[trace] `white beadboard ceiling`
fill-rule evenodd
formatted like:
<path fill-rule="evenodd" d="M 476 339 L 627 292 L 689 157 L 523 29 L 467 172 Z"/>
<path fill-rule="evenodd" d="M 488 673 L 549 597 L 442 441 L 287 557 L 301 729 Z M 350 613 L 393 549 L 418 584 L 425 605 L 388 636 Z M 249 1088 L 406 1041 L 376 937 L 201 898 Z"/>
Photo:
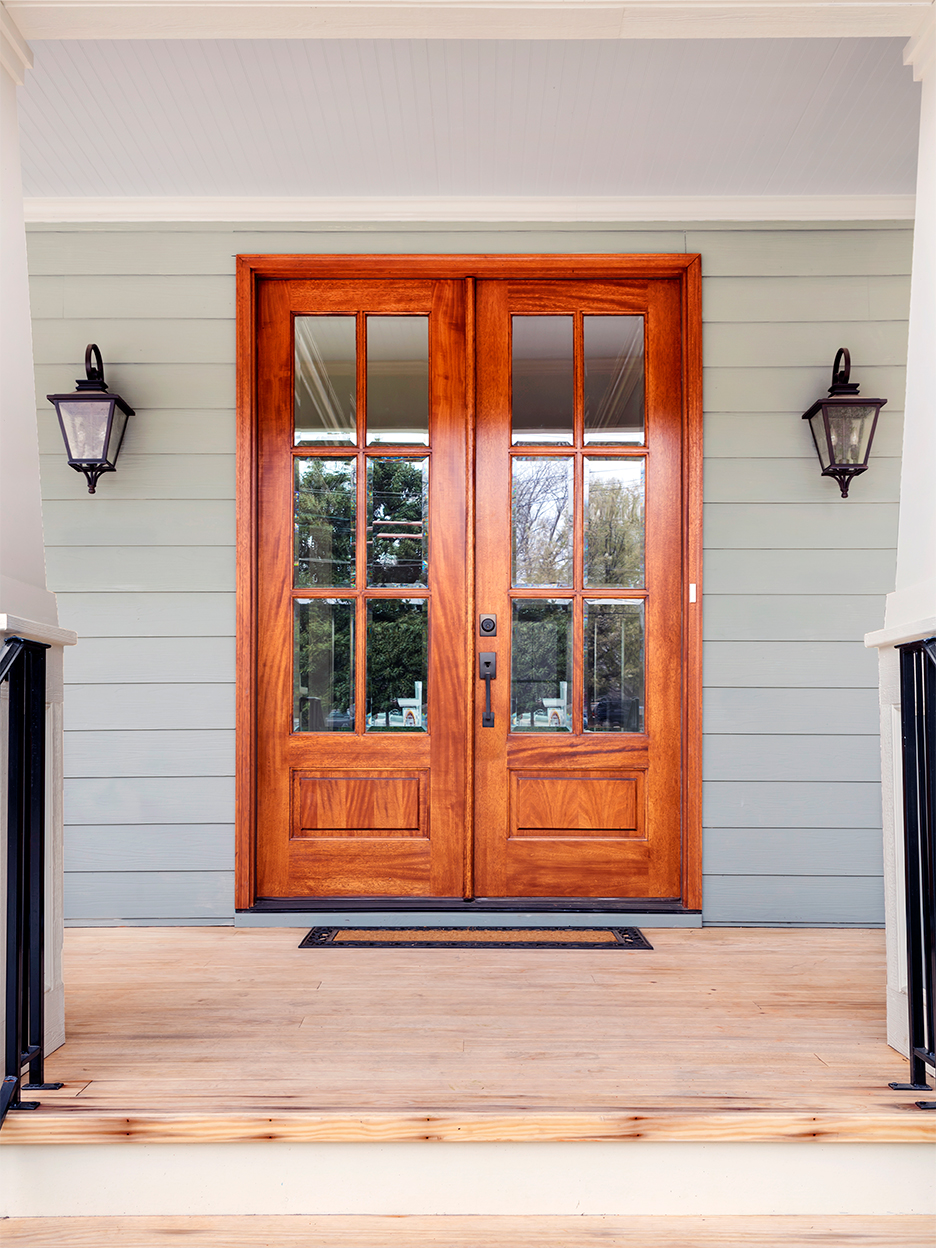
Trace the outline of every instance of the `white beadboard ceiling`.
<path fill-rule="evenodd" d="M 35 67 L 20 90 L 25 194 L 30 197 L 465 197 L 909 195 L 914 191 L 920 89 L 901 60 L 905 39 L 630 40 L 626 41 L 305 40 L 35 41 Z"/>

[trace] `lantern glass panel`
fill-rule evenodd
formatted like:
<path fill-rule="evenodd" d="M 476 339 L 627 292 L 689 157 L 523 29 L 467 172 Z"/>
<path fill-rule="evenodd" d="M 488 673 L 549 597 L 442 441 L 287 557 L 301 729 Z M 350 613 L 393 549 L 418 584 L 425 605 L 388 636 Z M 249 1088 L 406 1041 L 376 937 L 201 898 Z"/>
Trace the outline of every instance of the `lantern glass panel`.
<path fill-rule="evenodd" d="M 823 406 L 826 410 L 834 463 L 841 465 L 860 465 L 865 463 L 869 449 L 869 442 L 876 405 L 865 405 L 828 403 Z"/>
<path fill-rule="evenodd" d="M 113 465 L 120 449 L 127 421 L 127 414 L 117 406 L 114 410 L 111 428 L 111 433 L 106 450 L 107 463 Z"/>
<path fill-rule="evenodd" d="M 103 461 L 107 450 L 107 434 L 110 414 L 115 404 L 113 396 L 91 400 L 77 396 L 73 399 L 60 400 L 57 405 L 67 444 L 69 459 L 77 461 Z M 127 418 L 121 414 L 123 424 Z"/>

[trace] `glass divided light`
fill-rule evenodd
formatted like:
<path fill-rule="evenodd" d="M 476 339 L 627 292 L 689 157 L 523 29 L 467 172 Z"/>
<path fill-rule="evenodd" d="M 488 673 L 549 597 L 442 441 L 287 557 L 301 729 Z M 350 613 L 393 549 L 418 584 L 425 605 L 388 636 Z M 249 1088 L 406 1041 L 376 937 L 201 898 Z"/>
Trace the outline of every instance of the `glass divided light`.
<path fill-rule="evenodd" d="M 429 445 L 429 322 L 426 316 L 367 316 L 367 377 L 366 398 L 367 444 Z"/>
<path fill-rule="evenodd" d="M 584 727 L 587 732 L 644 732 L 644 603 L 640 601 L 613 600 L 586 600 L 584 604 L 584 662 L 585 676 Z"/>
<path fill-rule="evenodd" d="M 511 631 L 511 697 L 510 732 L 570 732 L 572 728 L 573 646 L 573 605 L 571 600 L 549 599 L 529 599 L 513 601 Z"/>
<path fill-rule="evenodd" d="M 366 683 L 367 687 L 366 732 L 418 732 L 427 730 L 427 667 L 428 603 L 425 599 L 382 598 L 368 600 L 366 641 L 367 663 Z"/>
<path fill-rule="evenodd" d="M 645 503 L 644 460 L 636 458 L 601 459 L 586 457 L 584 461 L 584 565 L 585 585 L 630 588 L 643 587 L 645 574 Z"/>
<path fill-rule="evenodd" d="M 351 732 L 354 728 L 354 621 L 355 605 L 353 600 L 316 598 L 294 600 L 293 732 Z"/>
<path fill-rule="evenodd" d="M 427 587 L 428 580 L 428 494 L 429 460 L 382 457 L 367 457 L 367 583 L 369 587 L 405 588 L 411 586 Z"/>
<path fill-rule="evenodd" d="M 644 440 L 644 318 L 640 316 L 587 316 L 583 317 L 584 357 L 584 441 L 586 445 L 642 444 Z"/>
<path fill-rule="evenodd" d="M 351 587 L 355 580 L 356 493 L 356 461 L 352 459 L 297 458 L 294 462 L 294 587 Z"/>
<path fill-rule="evenodd" d="M 299 316 L 295 318 L 294 405 L 294 443 L 298 446 L 329 444 L 347 445 L 356 443 L 356 318 L 351 315 L 338 316 Z"/>
<path fill-rule="evenodd" d="M 572 445 L 574 418 L 574 389 L 573 316 L 512 316 L 512 440 L 515 445 L 528 444 Z"/>
<path fill-rule="evenodd" d="M 512 584 L 518 587 L 572 587 L 574 518 L 573 505 L 573 458 L 563 456 L 513 456 L 512 461 Z"/>

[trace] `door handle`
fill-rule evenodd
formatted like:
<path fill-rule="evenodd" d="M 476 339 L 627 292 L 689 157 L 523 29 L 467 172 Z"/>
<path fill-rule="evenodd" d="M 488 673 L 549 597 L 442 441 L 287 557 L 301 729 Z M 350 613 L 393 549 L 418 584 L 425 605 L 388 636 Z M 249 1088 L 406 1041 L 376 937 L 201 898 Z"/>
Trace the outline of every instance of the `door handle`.
<path fill-rule="evenodd" d="M 479 678 L 485 682 L 485 709 L 482 715 L 482 727 L 494 727 L 494 716 L 491 706 L 491 681 L 496 678 L 496 652 L 479 652 Z"/>

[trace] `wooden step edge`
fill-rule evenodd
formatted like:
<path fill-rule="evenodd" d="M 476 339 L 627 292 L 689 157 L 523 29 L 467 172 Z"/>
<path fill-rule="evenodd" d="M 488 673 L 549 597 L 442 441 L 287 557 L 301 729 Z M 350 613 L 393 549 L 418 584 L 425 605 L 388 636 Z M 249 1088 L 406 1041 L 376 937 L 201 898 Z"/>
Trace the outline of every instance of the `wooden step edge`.
<path fill-rule="evenodd" d="M 0 1144 L 162 1143 L 351 1142 L 519 1142 L 630 1141 L 766 1142 L 787 1141 L 906 1143 L 936 1143 L 936 1116 L 911 1107 L 904 1111 L 855 1113 L 741 1110 L 717 1113 L 692 1111 L 554 1112 L 363 1111 L 272 1111 L 268 1113 L 118 1111 L 61 1103 L 42 1105 L 37 1111 L 9 1113 L 0 1133 Z"/>
<path fill-rule="evenodd" d="M 476 1248 L 483 1243 L 503 1248 L 777 1248 L 814 1248 L 819 1242 L 846 1248 L 932 1248 L 933 1218 L 919 1215 L 753 1216 L 578 1216 L 310 1215 L 43 1217 L 0 1220 L 0 1234 L 7 1248 L 99 1248 L 103 1244 L 120 1244 L 122 1248 L 153 1248 L 160 1243 L 177 1244 L 182 1239 L 192 1248 L 288 1248 L 420 1248 Z"/>

